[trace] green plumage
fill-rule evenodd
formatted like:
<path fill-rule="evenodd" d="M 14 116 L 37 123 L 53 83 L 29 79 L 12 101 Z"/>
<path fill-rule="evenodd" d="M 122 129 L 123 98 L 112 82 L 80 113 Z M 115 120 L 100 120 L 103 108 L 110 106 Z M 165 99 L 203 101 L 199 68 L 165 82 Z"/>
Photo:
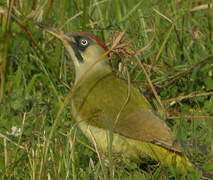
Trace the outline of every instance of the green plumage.
<path fill-rule="evenodd" d="M 85 78 L 85 80 L 75 87 L 73 99 L 73 102 L 81 117 L 91 125 L 104 129 L 108 126 L 112 125 L 116 126 L 115 121 L 119 121 L 123 119 L 132 113 L 141 110 L 139 109 L 144 109 L 151 110 L 151 107 L 147 100 L 134 88 L 130 87 L 129 89 L 126 82 L 122 80 L 117 78 L 113 73 L 98 72 L 92 76 L 89 76 L 89 78 Z"/>
<path fill-rule="evenodd" d="M 118 78 L 111 72 L 106 71 L 102 70 L 103 71 L 98 71 L 89 76 L 84 78 L 80 83 L 76 85 L 74 89 L 73 100 L 73 104 L 75 108 L 76 116 L 79 116 L 83 122 L 91 126 L 103 129 L 108 129 L 121 135 L 138 140 L 154 143 L 160 145 L 169 149 L 177 152 L 181 152 L 179 145 L 175 141 L 170 130 L 163 121 L 156 116 L 152 111 L 152 109 L 149 103 L 144 96 L 141 95 L 136 89 L 129 85 L 124 81 Z"/>
<path fill-rule="evenodd" d="M 111 130 L 115 133 L 113 147 L 114 151 L 123 154 L 124 156 L 137 161 L 144 156 L 148 156 L 170 165 L 174 158 L 176 159 L 176 164 L 180 167 L 184 165 L 191 166 L 190 162 L 181 155 L 182 152 L 180 147 L 173 137 L 171 132 L 163 120 L 155 116 L 149 103 L 144 96 L 141 95 L 136 89 L 129 85 L 124 81 L 118 78 L 111 72 L 98 71 L 92 75 L 86 77 L 74 86 L 73 99 L 72 99 L 75 110 L 75 116 L 77 120 L 80 119 L 79 125 L 88 138 L 92 141 L 91 136 L 94 136 L 96 143 L 101 146 L 103 151 L 106 151 L 107 143 L 104 133 L 106 129 Z M 80 124 L 84 125 L 89 128 L 82 128 Z M 96 127 L 95 131 L 92 127 Z M 88 129 L 92 134 L 88 133 Z"/>

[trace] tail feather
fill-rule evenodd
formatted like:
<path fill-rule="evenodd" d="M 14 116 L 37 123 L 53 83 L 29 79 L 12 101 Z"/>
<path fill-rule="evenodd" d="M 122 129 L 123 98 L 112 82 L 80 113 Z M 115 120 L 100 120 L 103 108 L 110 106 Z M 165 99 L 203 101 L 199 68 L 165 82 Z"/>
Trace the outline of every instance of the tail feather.
<path fill-rule="evenodd" d="M 155 160 L 158 161 L 163 164 L 166 165 L 175 167 L 180 168 L 180 169 L 193 167 L 193 165 L 186 156 L 185 156 L 181 153 L 172 151 L 157 145 L 150 143 L 146 143 L 144 142 L 140 148 L 139 148 L 141 153 L 146 154 Z"/>

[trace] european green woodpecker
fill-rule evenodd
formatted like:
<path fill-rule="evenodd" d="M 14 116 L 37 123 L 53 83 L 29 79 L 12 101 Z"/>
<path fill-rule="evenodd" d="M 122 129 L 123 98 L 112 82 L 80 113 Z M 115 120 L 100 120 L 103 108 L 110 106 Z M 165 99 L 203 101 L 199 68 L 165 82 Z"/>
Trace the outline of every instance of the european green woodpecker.
<path fill-rule="evenodd" d="M 137 89 L 129 85 L 124 81 L 118 78 L 112 71 L 108 63 L 107 48 L 103 41 L 91 33 L 85 32 L 75 32 L 67 33 L 39 24 L 39 26 L 59 39 L 60 39 L 68 53 L 69 57 L 73 61 L 76 73 L 72 96 L 72 113 L 77 122 L 78 126 L 89 140 L 96 145 L 97 149 L 101 152 L 106 153 L 109 144 L 111 144 L 112 152 L 120 155 L 131 160 L 136 160 L 137 162 L 145 157 L 149 157 L 164 164 L 172 164 L 175 160 L 176 166 L 181 167 L 191 166 L 191 164 L 183 154 L 180 146 L 176 141 L 170 129 L 162 119 L 155 115 L 151 106 L 144 96 L 139 93 Z M 109 143 L 109 134 L 112 133 L 111 143 Z"/>

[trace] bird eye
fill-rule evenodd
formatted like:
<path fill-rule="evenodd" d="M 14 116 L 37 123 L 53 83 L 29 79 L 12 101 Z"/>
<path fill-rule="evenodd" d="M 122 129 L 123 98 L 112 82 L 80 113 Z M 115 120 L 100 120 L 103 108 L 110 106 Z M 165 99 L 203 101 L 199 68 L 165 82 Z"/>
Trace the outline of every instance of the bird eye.
<path fill-rule="evenodd" d="M 81 39 L 80 43 L 82 44 L 80 45 L 87 46 L 88 45 L 88 41 L 85 39 Z"/>

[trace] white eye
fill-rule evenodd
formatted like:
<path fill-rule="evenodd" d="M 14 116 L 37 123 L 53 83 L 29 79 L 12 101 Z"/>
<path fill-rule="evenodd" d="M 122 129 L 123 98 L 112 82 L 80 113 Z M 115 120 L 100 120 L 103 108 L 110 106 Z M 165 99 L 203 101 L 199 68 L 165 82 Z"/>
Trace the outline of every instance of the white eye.
<path fill-rule="evenodd" d="M 80 43 L 82 44 L 80 45 L 87 46 L 88 45 L 88 41 L 85 39 L 81 39 Z"/>

